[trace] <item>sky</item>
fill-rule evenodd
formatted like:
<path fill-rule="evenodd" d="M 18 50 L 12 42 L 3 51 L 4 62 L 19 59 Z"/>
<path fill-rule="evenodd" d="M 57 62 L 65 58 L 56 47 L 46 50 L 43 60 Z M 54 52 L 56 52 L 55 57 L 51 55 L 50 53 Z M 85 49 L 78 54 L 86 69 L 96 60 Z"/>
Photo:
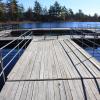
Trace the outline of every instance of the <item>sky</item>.
<path fill-rule="evenodd" d="M 60 5 L 65 6 L 67 7 L 65 8 L 69 8 L 73 9 L 73 10 L 75 13 L 78 12 L 79 8 L 80 9 L 86 14 L 90 14 L 93 15 L 94 13 L 98 13 L 96 14 L 100 15 L 100 0 L 36 0 L 39 1 L 41 3 L 42 7 L 45 7 L 49 8 L 49 6 L 54 4 L 55 1 L 58 1 Z M 26 9 L 30 7 L 32 7 L 33 9 L 34 5 L 34 1 L 37 1 L 35 0 L 16 0 L 20 3 L 18 4 L 23 4 L 24 8 Z M 5 0 L 3 1 L 8 1 L 6 0 Z"/>

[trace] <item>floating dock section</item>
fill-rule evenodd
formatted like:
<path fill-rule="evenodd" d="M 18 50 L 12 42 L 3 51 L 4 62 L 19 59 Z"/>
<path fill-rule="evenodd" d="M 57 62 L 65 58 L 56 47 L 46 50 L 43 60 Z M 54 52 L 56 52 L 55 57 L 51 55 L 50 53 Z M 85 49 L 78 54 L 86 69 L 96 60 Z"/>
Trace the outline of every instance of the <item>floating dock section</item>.
<path fill-rule="evenodd" d="M 0 100 L 100 100 L 100 63 L 97 61 L 83 49 L 70 39 L 58 39 L 53 40 L 48 40 L 34 41 L 33 39 L 21 57 L 8 76 L 7 82 L 5 84 L 0 94 Z"/>

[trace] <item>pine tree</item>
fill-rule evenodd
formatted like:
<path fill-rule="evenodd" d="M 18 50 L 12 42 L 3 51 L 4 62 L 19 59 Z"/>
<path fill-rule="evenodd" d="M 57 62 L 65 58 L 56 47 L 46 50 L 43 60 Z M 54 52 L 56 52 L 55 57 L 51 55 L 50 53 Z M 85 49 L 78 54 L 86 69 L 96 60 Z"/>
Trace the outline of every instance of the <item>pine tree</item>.
<path fill-rule="evenodd" d="M 61 9 L 61 16 L 64 21 L 67 19 L 68 19 L 69 13 L 65 6 L 64 5 Z"/>
<path fill-rule="evenodd" d="M 41 15 L 42 9 L 42 8 L 39 2 L 35 1 L 34 12 L 36 15 Z"/>
<path fill-rule="evenodd" d="M 8 0 L 7 6 L 8 12 L 8 14 L 10 18 L 10 20 L 14 20 L 12 21 L 18 20 L 18 15 L 19 17 L 18 10 L 19 10 L 18 1 L 16 0 Z"/>
<path fill-rule="evenodd" d="M 43 15 L 48 15 L 48 11 L 46 7 L 44 9 L 43 7 L 42 14 Z"/>
<path fill-rule="evenodd" d="M 61 17 L 61 13 L 62 9 L 59 3 L 57 1 L 53 4 L 55 5 L 50 6 L 49 10 L 49 14 L 50 16 Z"/>
<path fill-rule="evenodd" d="M 25 19 L 28 20 L 32 21 L 33 19 L 33 12 L 31 8 L 28 8 L 28 9 L 25 14 Z"/>
<path fill-rule="evenodd" d="M 18 8 L 18 19 L 22 21 L 24 20 L 24 9 L 23 5 L 20 5 Z"/>
<path fill-rule="evenodd" d="M 54 16 L 55 14 L 55 10 L 54 6 L 50 6 L 49 10 L 49 14 L 50 16 Z"/>
<path fill-rule="evenodd" d="M 59 17 L 61 13 L 61 8 L 60 4 L 56 1 L 54 4 L 54 11 L 55 9 L 54 14 Z"/>
<path fill-rule="evenodd" d="M 3 0 L 0 0 L 0 21 L 4 21 L 5 19 L 5 11 L 6 13 L 5 4 L 1 1 Z"/>

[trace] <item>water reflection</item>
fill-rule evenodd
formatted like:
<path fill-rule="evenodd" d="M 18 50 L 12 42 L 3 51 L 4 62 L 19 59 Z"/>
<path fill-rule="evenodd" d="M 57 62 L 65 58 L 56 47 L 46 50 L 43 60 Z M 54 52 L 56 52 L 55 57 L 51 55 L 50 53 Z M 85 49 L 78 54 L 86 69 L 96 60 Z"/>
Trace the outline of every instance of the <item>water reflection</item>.
<path fill-rule="evenodd" d="M 24 49 L 21 50 L 20 52 L 20 54 L 17 54 L 17 56 L 13 59 L 14 56 L 16 55 L 16 53 L 18 52 L 18 49 L 15 49 L 11 54 L 9 54 L 10 55 L 3 60 L 3 65 L 5 67 L 10 62 L 10 64 L 7 66 L 7 68 L 6 68 L 4 73 L 5 73 L 5 77 L 7 77 L 7 75 L 9 74 L 13 67 L 13 68 L 17 61 L 17 62 L 21 55 L 22 55 L 22 53 L 24 52 Z M 4 49 L 2 50 L 2 55 L 3 57 L 6 55 L 11 51 L 11 49 Z M 3 81 L 3 76 L 0 77 L 0 91 L 1 90 L 4 84 L 4 81 Z M 1 69 L 0 69 L 0 72 L 1 72 Z M 13 60 L 12 59 L 13 59 Z M 12 61 L 11 60 L 12 60 Z M 11 62 L 10 61 L 11 61 Z"/>
<path fill-rule="evenodd" d="M 28 28 L 32 29 L 33 28 L 65 28 L 78 27 L 91 28 L 96 28 L 94 27 L 99 28 L 100 28 L 100 22 L 35 22 L 33 23 L 28 23 L 18 24 L 19 26 L 19 28 L 27 29 Z"/>
<path fill-rule="evenodd" d="M 92 48 L 85 48 L 86 51 L 93 56 L 100 62 L 100 47 L 98 47 L 94 49 Z"/>

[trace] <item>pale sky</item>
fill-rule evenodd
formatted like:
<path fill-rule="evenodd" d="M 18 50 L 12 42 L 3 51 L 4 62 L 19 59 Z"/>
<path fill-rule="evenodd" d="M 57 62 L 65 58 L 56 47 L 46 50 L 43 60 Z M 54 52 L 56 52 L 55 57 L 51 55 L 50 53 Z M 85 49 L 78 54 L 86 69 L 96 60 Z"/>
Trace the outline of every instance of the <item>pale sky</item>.
<path fill-rule="evenodd" d="M 45 7 L 45 5 L 48 9 L 50 5 L 54 4 L 55 1 L 58 1 L 60 5 L 64 6 L 63 5 L 67 7 L 65 8 L 69 8 L 73 9 L 74 12 L 77 12 L 79 8 L 80 9 L 86 14 L 90 14 L 93 15 L 94 13 L 98 13 L 100 16 L 100 0 L 36 0 L 38 1 L 41 3 L 42 7 Z M 34 5 L 34 2 L 35 0 L 18 0 L 21 5 L 22 3 L 25 9 L 29 8 L 27 7 L 32 7 L 33 9 Z M 6 1 L 8 0 L 3 0 Z"/>

